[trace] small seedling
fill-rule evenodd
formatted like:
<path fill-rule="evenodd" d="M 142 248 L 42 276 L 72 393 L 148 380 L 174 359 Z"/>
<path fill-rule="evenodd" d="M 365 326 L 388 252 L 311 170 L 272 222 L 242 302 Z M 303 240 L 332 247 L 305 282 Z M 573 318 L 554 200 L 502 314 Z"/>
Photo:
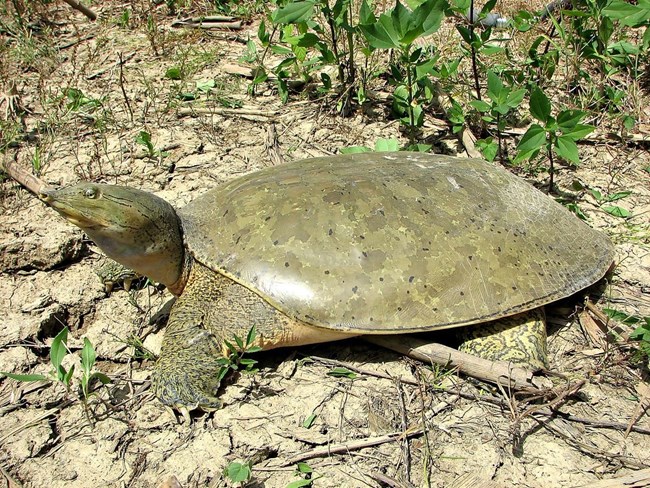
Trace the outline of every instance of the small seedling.
<path fill-rule="evenodd" d="M 311 487 L 313 482 L 322 476 L 314 476 L 313 470 L 307 463 L 303 462 L 298 462 L 295 469 L 294 475 L 302 478 L 289 483 L 285 488 L 294 488 Z"/>
<path fill-rule="evenodd" d="M 250 480 L 252 476 L 252 464 L 249 462 L 242 463 L 238 462 L 232 462 L 224 469 L 224 475 L 233 482 L 239 484 L 239 486 L 244 486 L 246 482 Z"/>
<path fill-rule="evenodd" d="M 229 352 L 229 356 L 218 359 L 221 365 L 218 375 L 218 380 L 221 381 L 230 370 L 235 371 L 242 369 L 246 373 L 254 373 L 259 370 L 255 367 L 258 361 L 248 358 L 243 358 L 244 354 L 254 353 L 262 350 L 261 347 L 252 345 L 256 338 L 256 329 L 254 325 L 249 331 L 244 342 L 237 334 L 233 337 L 234 344 L 228 341 L 224 342 Z"/>
<path fill-rule="evenodd" d="M 50 348 L 50 361 L 53 368 L 48 375 L 38 374 L 17 374 L 5 372 L 0 373 L 15 380 L 23 382 L 44 381 L 50 382 L 56 381 L 65 386 L 67 392 L 70 392 L 72 384 L 72 379 L 74 372 L 74 364 L 68 371 L 62 364 L 64 359 L 69 353 L 67 346 L 68 331 L 67 327 L 60 331 L 54 339 Z M 107 384 L 112 381 L 104 373 L 93 371 L 95 363 L 96 355 L 91 342 L 86 338 L 84 338 L 84 346 L 82 350 L 81 364 L 83 370 L 80 384 L 81 390 L 81 398 L 85 405 L 90 395 L 90 387 L 93 380 L 97 379 L 103 384 Z"/>

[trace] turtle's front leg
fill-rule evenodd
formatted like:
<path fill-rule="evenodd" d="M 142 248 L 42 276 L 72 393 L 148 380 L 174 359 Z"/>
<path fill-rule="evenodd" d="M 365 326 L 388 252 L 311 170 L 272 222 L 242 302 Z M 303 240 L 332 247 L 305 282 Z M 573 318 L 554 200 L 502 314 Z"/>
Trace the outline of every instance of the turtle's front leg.
<path fill-rule="evenodd" d="M 203 327 L 200 319 L 192 323 L 179 322 L 176 315 L 173 324 L 171 317 L 163 342 L 161 352 L 152 377 L 153 389 L 157 397 L 165 404 L 175 408 L 191 410 L 198 408 L 209 411 L 218 408 L 222 405 L 216 397 L 220 382 L 219 375 L 223 363 L 219 361 L 222 357 L 220 341 Z M 175 306 L 171 314 L 178 313 Z"/>
<path fill-rule="evenodd" d="M 216 397 L 220 382 L 219 376 L 223 363 L 223 339 L 217 336 L 206 327 L 206 320 L 215 302 L 220 299 L 220 291 L 212 287 L 193 269 L 185 289 L 172 308 L 159 357 L 152 376 L 153 390 L 157 397 L 165 404 L 182 411 L 195 409 L 212 410 L 220 407 L 221 403 Z"/>

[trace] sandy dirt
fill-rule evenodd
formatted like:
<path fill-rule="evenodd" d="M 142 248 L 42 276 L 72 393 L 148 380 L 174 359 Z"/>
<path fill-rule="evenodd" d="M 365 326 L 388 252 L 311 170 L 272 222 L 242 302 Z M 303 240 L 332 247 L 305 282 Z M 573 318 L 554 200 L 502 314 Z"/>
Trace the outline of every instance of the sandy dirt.
<path fill-rule="evenodd" d="M 594 315 L 582 311 L 583 295 L 547 307 L 553 391 L 516 393 L 420 363 L 357 340 L 256 354 L 260 372 L 230 377 L 220 394 L 224 407 L 214 413 L 194 413 L 189 424 L 155 400 L 148 389 L 153 357 L 137 355 L 129 337 L 141 338 L 144 349 L 158 353 L 171 294 L 152 286 L 107 294 L 94 271 L 101 254 L 85 236 L 11 180 L 0 184 L 0 371 L 47 374 L 50 369 L 48 354 L 53 337 L 66 325 L 71 331 L 65 367 L 77 366 L 71 391 L 59 384 L 0 381 L 0 486 L 75 487 L 238 486 L 222 474 L 231 461 L 253 463 L 250 487 L 284 487 L 297 480 L 296 463 L 301 454 L 313 470 L 314 487 L 416 486 L 577 487 L 650 467 L 650 427 L 647 365 L 633 362 L 634 346 L 622 338 L 607 343 Z M 118 27 L 115 22 L 126 6 L 104 1 L 100 21 L 94 25 L 62 3 L 48 6 L 50 41 L 59 51 L 38 50 L 28 69 L 13 71 L 29 45 L 11 44 L 2 73 L 4 95 L 15 85 L 26 137 L 2 155 L 27 167 L 37 159 L 42 160 L 41 178 L 54 187 L 82 180 L 124 184 L 152 191 L 179 207 L 209 189 L 232 178 L 282 161 L 331 154 L 348 145 L 372 145 L 380 137 L 406 140 L 383 102 L 343 119 L 331 111 L 333 102 L 296 96 L 283 106 L 271 84 L 261 86 L 256 97 L 247 96 L 247 80 L 224 72 L 245 53 L 247 37 L 255 38 L 257 21 L 234 35 L 174 30 L 161 5 L 154 42 L 143 28 Z M 559 190 L 575 195 L 574 180 L 604 193 L 633 192 L 618 203 L 633 214 L 625 220 L 606 213 L 591 196 L 582 191 L 578 203 L 592 225 L 609 234 L 617 247 L 617 269 L 592 295 L 598 308 L 609 307 L 639 316 L 650 316 L 650 255 L 649 251 L 650 161 L 644 145 L 614 143 L 601 131 L 591 144 L 581 145 L 583 164 L 577 168 L 558 168 Z M 98 353 L 96 367 L 114 380 L 95 392 L 85 406 L 78 395 L 82 339 L 89 338 Z M 438 151 L 455 152 L 460 147 L 445 125 L 430 122 L 423 129 Z M 75 88 L 97 103 L 70 110 L 66 90 Z M 134 139 L 143 130 L 150 133 L 155 152 L 150 156 Z M 166 69 L 182 65 L 188 74 L 182 82 L 165 78 Z M 359 368 L 354 379 L 327 375 L 334 367 Z M 200 106 L 212 111 L 198 116 L 183 115 L 179 109 Z M 196 90 L 196 81 L 217 80 L 209 94 Z M 196 101 L 182 100 L 189 91 L 196 94 Z M 36 33 L 33 42 L 37 47 L 46 43 Z M 638 127 L 648 127 L 648 114 Z M 120 71 L 118 52 L 125 61 Z"/>

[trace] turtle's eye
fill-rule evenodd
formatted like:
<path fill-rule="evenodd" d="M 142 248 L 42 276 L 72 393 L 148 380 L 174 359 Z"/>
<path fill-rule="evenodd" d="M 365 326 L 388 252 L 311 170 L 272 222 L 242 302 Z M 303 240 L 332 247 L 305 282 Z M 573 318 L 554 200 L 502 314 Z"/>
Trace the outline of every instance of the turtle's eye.
<path fill-rule="evenodd" d="M 94 187 L 91 187 L 84 189 L 83 192 L 84 197 L 91 199 L 95 199 L 99 196 L 99 192 L 97 188 Z"/>

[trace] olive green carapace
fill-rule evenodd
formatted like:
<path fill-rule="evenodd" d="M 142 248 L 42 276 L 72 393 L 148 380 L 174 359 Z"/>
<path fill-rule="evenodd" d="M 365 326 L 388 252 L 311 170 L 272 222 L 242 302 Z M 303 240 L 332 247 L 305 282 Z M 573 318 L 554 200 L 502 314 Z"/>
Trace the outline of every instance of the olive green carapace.
<path fill-rule="evenodd" d="M 360 333 L 397 333 L 423 331 L 478 323 L 523 312 L 570 295 L 594 283 L 603 276 L 613 262 L 613 246 L 606 236 L 592 229 L 552 199 L 504 169 L 481 160 L 414 153 L 369 153 L 304 160 L 266 169 L 235 180 L 200 197 L 179 211 L 187 246 L 195 259 L 256 292 L 284 313 L 312 325 Z"/>

